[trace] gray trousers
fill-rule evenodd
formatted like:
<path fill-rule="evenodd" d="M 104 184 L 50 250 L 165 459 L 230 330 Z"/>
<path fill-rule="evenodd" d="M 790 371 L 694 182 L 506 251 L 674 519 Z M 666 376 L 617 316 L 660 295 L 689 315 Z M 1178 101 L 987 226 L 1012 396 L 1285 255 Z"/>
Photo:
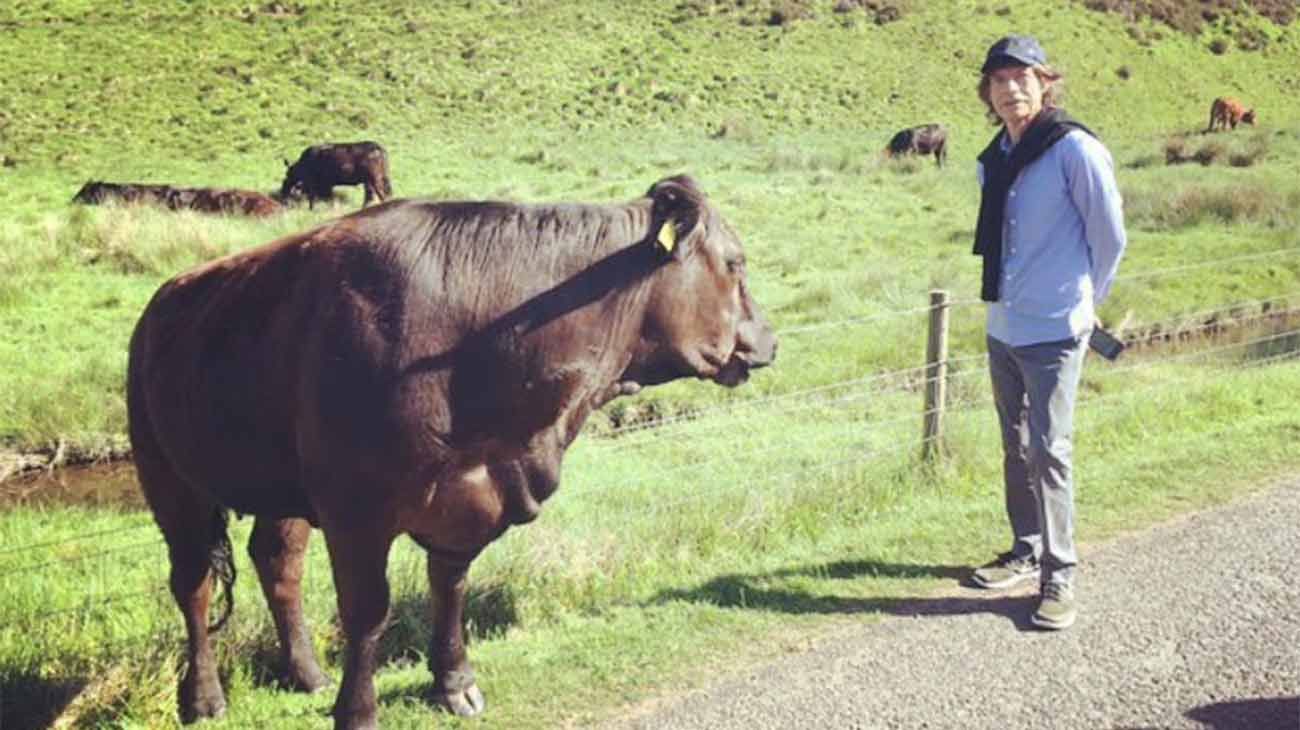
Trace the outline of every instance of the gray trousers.
<path fill-rule="evenodd" d="M 1005 504 L 1014 540 L 1011 552 L 1021 557 L 1032 555 L 1041 562 L 1041 582 L 1073 585 L 1077 556 L 1074 541 L 1074 493 L 1072 473 L 1073 415 L 1086 347 L 1086 333 L 1083 337 L 1014 348 L 991 337 L 986 337 L 995 403 L 1001 427 L 1004 462 Z"/>

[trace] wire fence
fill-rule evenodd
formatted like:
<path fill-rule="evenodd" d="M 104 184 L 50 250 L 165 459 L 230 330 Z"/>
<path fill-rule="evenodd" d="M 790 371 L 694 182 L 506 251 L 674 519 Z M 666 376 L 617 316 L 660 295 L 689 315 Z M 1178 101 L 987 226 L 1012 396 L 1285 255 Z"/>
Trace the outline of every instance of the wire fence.
<path fill-rule="evenodd" d="M 577 479 L 554 508 L 563 511 L 563 502 L 609 502 L 600 529 L 613 534 L 741 494 L 749 504 L 778 504 L 793 497 L 801 480 L 889 460 L 914 459 L 925 439 L 920 422 L 942 408 L 949 423 L 988 426 L 993 419 L 991 391 L 978 385 L 987 375 L 985 352 L 951 355 L 944 360 L 952 401 L 936 407 L 916 407 L 929 363 L 878 372 L 759 397 L 728 402 L 617 427 L 574 445 L 573 459 L 600 462 L 602 476 Z M 1208 336 L 1199 346 L 1159 353 L 1140 353 L 1124 362 L 1085 369 L 1085 380 L 1130 382 L 1113 394 L 1081 390 L 1081 409 L 1103 404 L 1101 417 L 1122 417 L 1127 404 L 1148 404 L 1161 398 L 1181 398 L 1205 373 L 1178 367 L 1223 358 L 1215 367 L 1244 370 L 1296 359 L 1300 354 L 1300 291 L 1263 299 L 1241 301 L 1145 324 L 1144 333 L 1176 331 L 1187 340 Z M 87 563 L 135 561 L 139 575 L 153 581 L 147 590 L 137 583 L 99 586 L 69 603 L 13 612 L 0 599 L 0 631 L 39 634 L 42 623 L 72 615 L 105 616 L 104 607 L 127 603 L 158 604 L 167 602 L 165 544 L 149 516 L 142 515 L 121 526 L 81 532 L 71 524 L 38 541 L 0 546 L 0 581 L 79 579 L 90 574 Z M 917 307 L 789 328 L 778 332 L 783 339 L 813 336 L 888 320 L 928 316 L 934 307 Z M 1203 266 L 1221 266 L 1295 254 L 1298 249 L 1285 249 L 1123 276 L 1118 281 L 1141 282 Z M 743 506 L 726 529 L 745 531 L 761 521 Z M 790 425 L 779 431 L 745 428 L 753 418 Z M 659 457 L 672 453 L 661 467 L 645 470 L 642 450 Z M 976 299 L 948 302 L 949 308 L 974 308 Z M 1143 385 L 1133 385 L 1145 371 L 1158 374 Z M 688 480 L 694 487 L 686 491 L 665 488 Z M 490 599 L 489 591 L 476 594 L 478 601 Z"/>
<path fill-rule="evenodd" d="M 761 413 L 767 418 L 792 415 L 802 411 L 841 407 L 867 400 L 887 389 L 916 388 L 928 365 L 918 365 L 771 396 L 739 401 L 614 429 L 594 439 L 592 448 L 607 455 L 636 448 L 648 440 L 657 441 L 688 427 L 693 437 L 733 427 L 736 419 Z M 127 533 L 143 533 L 157 528 L 145 517 L 134 525 L 76 534 L 63 538 L 0 548 L 0 577 L 49 567 L 57 563 L 82 561 L 92 556 L 83 555 L 16 566 L 4 565 L 10 557 L 18 553 L 51 552 L 81 542 L 101 542 L 106 538 Z M 1283 317 L 1300 315 L 1300 306 L 1269 309 L 1270 304 L 1300 299 L 1300 292 L 1268 299 L 1241 301 L 1151 324 L 1148 329 L 1172 328 L 1191 319 L 1200 319 L 1213 313 L 1236 309 L 1252 309 L 1259 313 L 1237 318 L 1232 325 L 1238 328 L 1257 322 Z M 947 358 L 950 384 L 984 376 L 985 352 Z M 1205 353 L 1282 339 L 1289 334 L 1285 333 L 1249 342 L 1167 357 L 1161 363 L 1197 357 Z M 920 413 L 906 413 L 866 426 L 866 430 L 887 425 L 909 424 L 932 411 L 923 409 Z M 1191 326 L 1181 326 L 1180 332 L 1191 337 L 1209 331 L 1223 331 L 1227 325 L 1218 321 Z M 101 551 L 107 554 L 161 544 L 161 537 L 148 541 Z M 658 473 L 655 478 L 663 478 L 699 467 L 698 460 Z M 930 311 L 930 306 L 884 313 L 878 316 L 906 316 Z M 1111 374 L 1146 368 L 1153 364 L 1136 364 L 1108 368 Z M 862 320 L 842 320 L 841 325 Z"/>

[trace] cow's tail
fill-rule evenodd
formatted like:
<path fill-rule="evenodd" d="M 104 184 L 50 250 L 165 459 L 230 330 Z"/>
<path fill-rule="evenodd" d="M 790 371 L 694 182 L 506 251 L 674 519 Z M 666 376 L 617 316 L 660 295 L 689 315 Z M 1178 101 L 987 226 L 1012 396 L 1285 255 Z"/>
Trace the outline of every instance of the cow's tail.
<path fill-rule="evenodd" d="M 382 197 L 386 200 L 392 196 L 392 187 L 390 178 L 386 169 L 381 179 L 382 193 Z"/>
<path fill-rule="evenodd" d="M 233 590 L 236 574 L 233 551 L 228 532 L 228 512 L 224 509 L 216 509 L 213 514 L 212 531 L 212 539 L 209 550 L 209 564 L 214 578 L 220 583 L 224 598 L 224 607 L 216 622 L 208 627 L 210 632 L 217 632 L 225 625 L 233 611 L 234 603 L 234 594 Z"/>
<path fill-rule="evenodd" d="M 1218 104 L 1212 104 L 1210 112 L 1209 121 L 1208 125 L 1205 132 L 1211 132 L 1214 128 L 1214 124 L 1216 116 L 1217 108 Z"/>

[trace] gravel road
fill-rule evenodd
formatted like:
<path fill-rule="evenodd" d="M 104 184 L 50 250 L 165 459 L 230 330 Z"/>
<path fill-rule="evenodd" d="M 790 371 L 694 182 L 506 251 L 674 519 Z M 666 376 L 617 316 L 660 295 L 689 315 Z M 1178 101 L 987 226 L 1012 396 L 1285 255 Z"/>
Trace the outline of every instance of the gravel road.
<path fill-rule="evenodd" d="M 919 728 L 1006 729 L 1017 728 L 1119 729 L 1212 728 L 1219 730 L 1300 730 L 1300 483 L 1297 479 L 1231 503 L 1104 544 L 1082 547 L 1079 582 L 1080 616 L 1073 629 L 1058 633 L 1039 632 L 1028 623 L 1037 587 L 998 593 L 958 587 L 910 603 L 896 616 L 838 634 L 804 654 L 793 655 L 700 690 L 642 705 L 603 727 L 607 730 L 706 728 L 716 730 Z"/>

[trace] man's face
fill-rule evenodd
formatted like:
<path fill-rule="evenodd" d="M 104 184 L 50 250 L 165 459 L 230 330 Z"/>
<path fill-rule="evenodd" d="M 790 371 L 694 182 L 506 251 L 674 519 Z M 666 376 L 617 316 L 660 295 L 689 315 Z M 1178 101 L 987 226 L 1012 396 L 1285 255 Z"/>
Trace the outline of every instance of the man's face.
<path fill-rule="evenodd" d="M 990 71 L 989 97 L 995 112 L 1004 123 L 1013 127 L 1022 125 L 1033 119 L 1041 110 L 1046 87 L 1032 67 L 1014 65 Z"/>

